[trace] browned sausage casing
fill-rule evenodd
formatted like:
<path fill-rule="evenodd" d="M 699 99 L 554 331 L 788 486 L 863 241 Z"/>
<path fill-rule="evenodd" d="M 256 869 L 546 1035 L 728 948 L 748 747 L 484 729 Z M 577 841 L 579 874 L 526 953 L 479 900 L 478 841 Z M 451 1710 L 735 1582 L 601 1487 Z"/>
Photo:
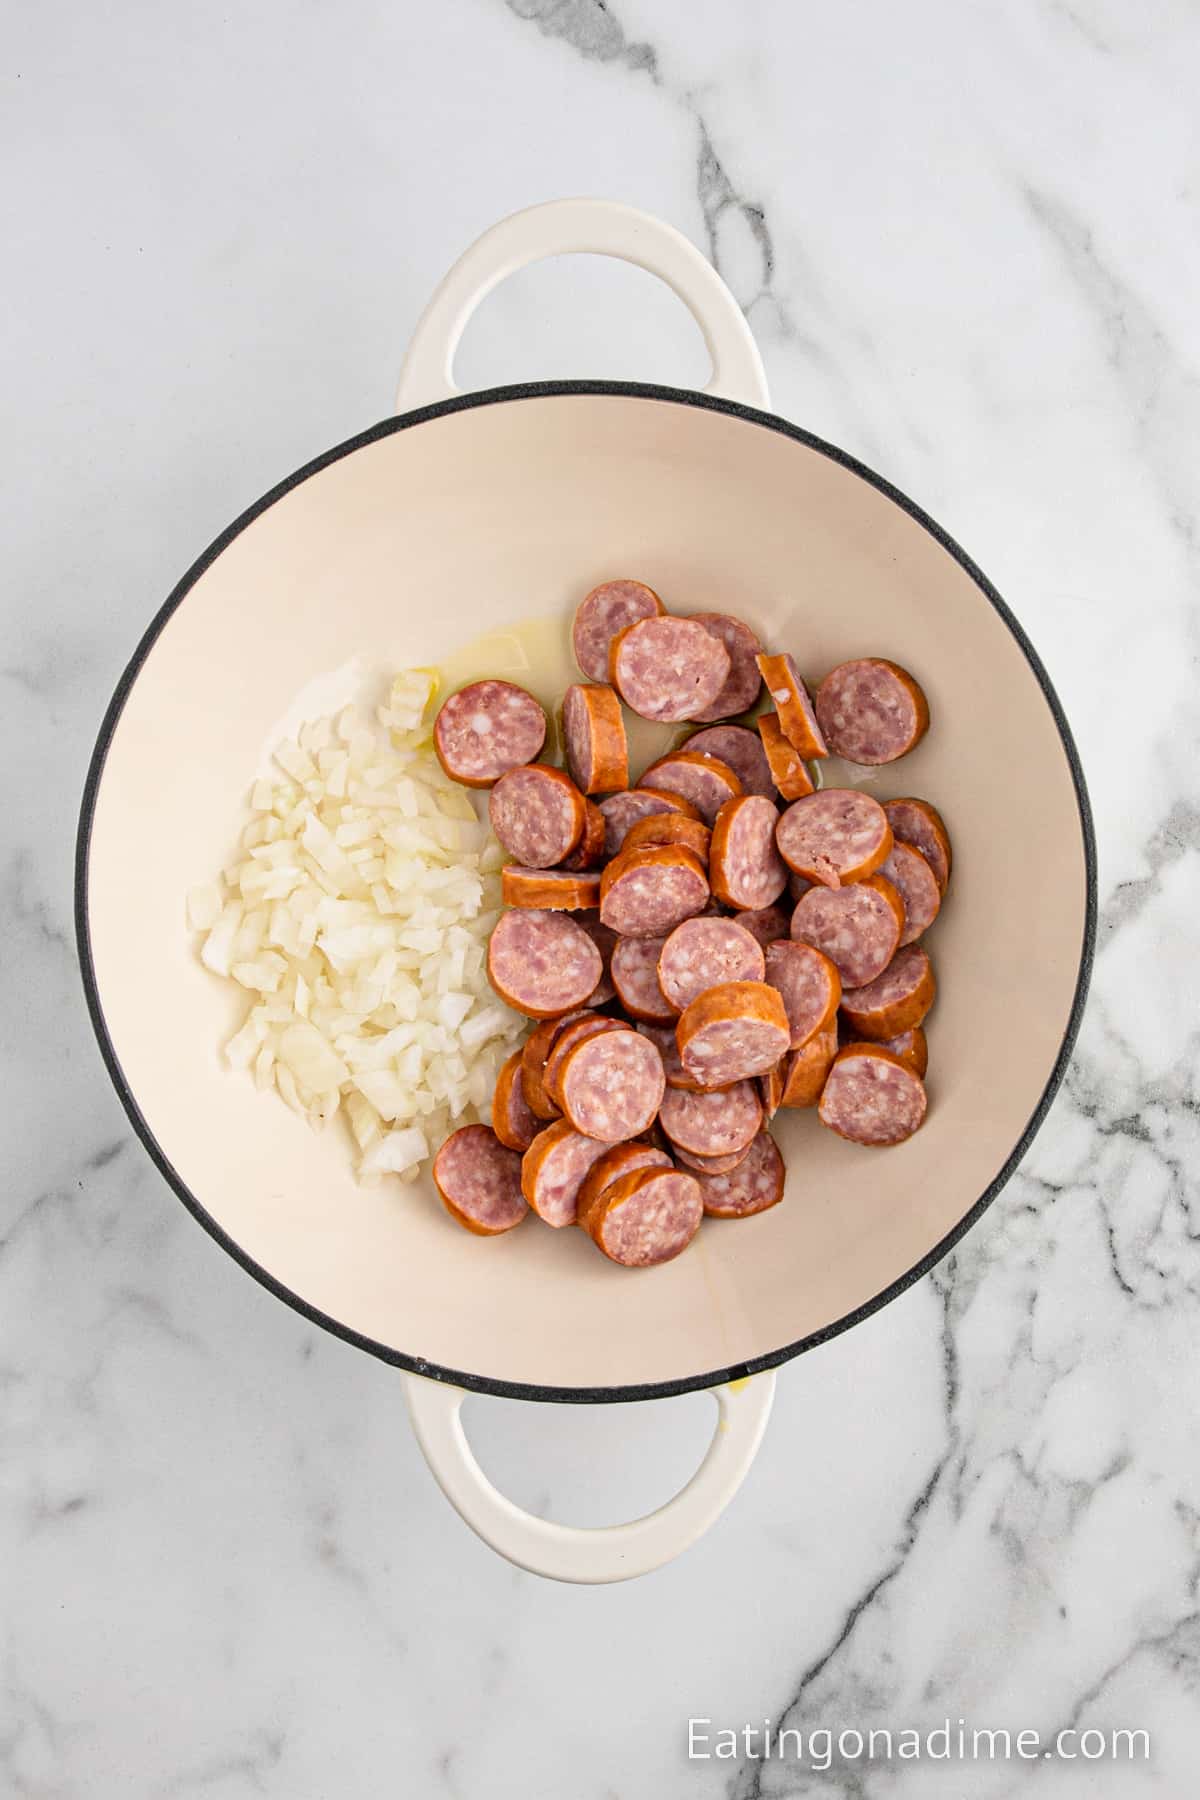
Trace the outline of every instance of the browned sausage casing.
<path fill-rule="evenodd" d="M 776 990 L 763 982 L 732 982 L 708 990 L 691 1003 L 675 1027 L 683 1067 L 705 1087 L 721 1086 L 769 1071 L 789 1048 L 790 1032 L 784 1002 Z"/>
<path fill-rule="evenodd" d="M 801 798 L 814 792 L 814 785 L 806 764 L 799 752 L 786 735 L 775 713 L 763 713 L 756 721 L 772 782 L 782 798 L 789 801 Z"/>
<path fill-rule="evenodd" d="M 606 681 L 586 684 L 574 684 L 565 691 L 562 710 L 563 737 L 568 766 L 575 781 L 585 794 L 608 793 L 628 787 L 628 750 L 624 719 L 619 698 Z"/>
<path fill-rule="evenodd" d="M 936 983 L 931 961 L 924 949 L 917 945 L 910 945 L 898 951 L 884 971 L 869 983 L 843 992 L 841 1002 L 843 1016 L 857 1037 L 883 1042 L 913 1029 L 923 1022 L 936 997 Z"/>
<path fill-rule="evenodd" d="M 828 756 L 828 749 L 806 687 L 790 654 L 760 655 L 757 660 L 759 669 L 770 694 L 782 731 L 803 759 L 820 759 Z"/>

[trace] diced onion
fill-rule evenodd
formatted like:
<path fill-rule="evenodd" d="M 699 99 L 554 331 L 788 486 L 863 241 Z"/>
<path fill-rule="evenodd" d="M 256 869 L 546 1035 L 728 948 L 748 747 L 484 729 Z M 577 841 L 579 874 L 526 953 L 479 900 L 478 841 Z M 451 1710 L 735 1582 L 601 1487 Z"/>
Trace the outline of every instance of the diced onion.
<path fill-rule="evenodd" d="M 469 796 L 445 775 L 433 752 L 427 717 L 438 688 L 434 671 L 418 669 L 399 673 L 373 722 L 361 706 L 305 723 L 295 740 L 274 751 L 275 771 L 253 783 L 240 854 L 220 879 L 193 887 L 187 895 L 188 924 L 203 935 L 198 954 L 206 969 L 249 992 L 250 1007 L 225 1048 L 226 1062 L 322 1129 L 340 1111 L 361 1181 L 373 1183 L 386 1175 L 408 1183 L 455 1124 L 487 1118 L 497 1071 L 523 1033 L 526 1021 L 498 1000 L 486 977 L 486 941 L 498 915 L 501 850 L 479 819 Z"/>

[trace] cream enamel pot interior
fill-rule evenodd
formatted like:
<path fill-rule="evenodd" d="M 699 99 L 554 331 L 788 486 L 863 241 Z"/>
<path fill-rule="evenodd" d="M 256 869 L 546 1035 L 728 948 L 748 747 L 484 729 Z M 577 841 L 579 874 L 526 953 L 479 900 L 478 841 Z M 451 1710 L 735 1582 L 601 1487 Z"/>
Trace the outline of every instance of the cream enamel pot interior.
<path fill-rule="evenodd" d="M 400 414 L 319 458 L 251 507 L 196 563 L 156 616 L 123 676 L 102 727 L 84 795 L 77 874 L 77 927 L 88 1003 L 107 1066 L 139 1136 L 178 1195 L 222 1245 L 272 1291 L 321 1325 L 406 1370 L 411 1417 L 438 1481 L 469 1524 L 515 1563 L 565 1580 L 606 1582 L 642 1572 L 678 1553 L 716 1518 L 748 1469 L 767 1418 L 776 1366 L 867 1315 L 929 1269 L 995 1196 L 1028 1146 L 1064 1072 L 1083 1004 L 1094 932 L 1094 856 L 1084 781 L 1056 694 L 1020 627 L 969 559 L 911 502 L 847 456 L 770 414 L 759 356 L 733 299 L 700 254 L 673 229 L 617 204 L 573 200 L 533 209 L 497 226 L 463 256 L 419 322 L 400 388 Z M 934 725 L 915 753 L 891 769 L 830 772 L 880 795 L 925 794 L 944 810 L 957 856 L 950 897 L 930 937 L 942 988 L 930 1025 L 930 1118 L 911 1142 L 884 1153 L 853 1147 L 822 1130 L 811 1113 L 779 1115 L 777 1134 L 790 1168 L 785 1203 L 753 1221 L 707 1224 L 686 1256 L 659 1270 L 629 1273 L 605 1262 L 581 1233 L 527 1226 L 494 1242 L 471 1239 L 447 1218 L 431 1187 L 358 1189 L 338 1130 L 314 1138 L 302 1120 L 223 1069 L 220 1052 L 239 1003 L 199 965 L 183 919 L 185 891 L 227 862 L 249 780 L 298 700 L 341 674 L 436 662 L 467 641 L 535 614 L 563 621 L 592 583 L 621 572 L 647 579 L 678 611 L 731 610 L 814 677 L 854 654 L 887 654 L 912 667 L 928 692 Z M 714 362 L 707 394 L 617 383 L 545 383 L 456 396 L 450 370 L 462 326 L 487 290 L 520 265 L 573 250 L 624 257 L 666 279 L 697 318 Z M 524 1514 L 491 1488 L 472 1457 L 457 1415 L 466 1388 L 536 1399 L 623 1400 L 713 1388 L 721 1419 L 705 1463 L 678 1496 L 646 1519 L 596 1532 L 560 1526 Z"/>

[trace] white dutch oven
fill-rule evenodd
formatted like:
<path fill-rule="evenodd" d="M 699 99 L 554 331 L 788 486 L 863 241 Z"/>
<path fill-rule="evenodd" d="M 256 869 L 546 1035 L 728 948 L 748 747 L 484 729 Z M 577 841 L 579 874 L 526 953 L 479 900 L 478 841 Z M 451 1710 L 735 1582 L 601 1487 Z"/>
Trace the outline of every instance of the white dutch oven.
<path fill-rule="evenodd" d="M 746 1474 L 769 1417 L 776 1366 L 869 1314 L 930 1268 L 989 1204 L 1026 1150 L 1063 1075 L 1083 1005 L 1094 933 L 1094 859 L 1085 784 L 1058 700 L 1023 631 L 971 561 L 912 503 L 848 456 L 770 414 L 761 359 L 735 302 L 706 260 L 674 229 L 623 206 L 588 200 L 538 206 L 489 230 L 451 271 L 418 324 L 402 375 L 397 415 L 313 461 L 258 502 L 201 556 L 154 619 L 122 678 L 102 726 L 83 800 L 77 875 L 77 927 L 88 1002 L 106 1064 L 137 1132 L 169 1184 L 212 1235 L 269 1290 L 324 1327 L 402 1368 L 417 1437 L 443 1490 L 473 1529 L 516 1564 L 566 1581 L 605 1582 L 640 1574 L 672 1558 L 716 1520 Z M 931 1024 L 930 1117 L 914 1140 L 885 1154 L 843 1144 L 803 1113 L 776 1122 L 790 1172 L 784 1204 L 752 1221 L 707 1224 L 688 1254 L 661 1270 L 628 1273 L 606 1263 L 582 1234 L 529 1227 L 489 1243 L 465 1236 L 425 1190 L 358 1189 L 339 1133 L 321 1136 L 221 1068 L 237 1002 L 197 964 L 182 917 L 185 891 L 228 860 L 248 779 L 298 698 L 358 658 L 377 670 L 437 662 L 470 639 L 539 613 L 562 621 L 592 583 L 620 572 L 645 578 L 681 611 L 731 610 L 814 675 L 858 653 L 890 654 L 915 669 L 930 698 L 934 729 L 898 769 L 854 773 L 878 794 L 925 793 L 944 809 L 956 847 L 955 883 L 932 938 L 942 990 Z M 473 309 L 511 271 L 567 251 L 615 255 L 663 278 L 694 315 L 713 359 L 704 394 L 627 383 L 550 382 L 459 395 L 452 377 L 454 352 Z M 718 1426 L 702 1466 L 674 1499 L 645 1519 L 601 1530 L 574 1529 L 525 1514 L 491 1486 L 472 1455 L 459 1420 L 465 1389 L 562 1402 L 649 1399 L 703 1387 L 715 1394 Z"/>

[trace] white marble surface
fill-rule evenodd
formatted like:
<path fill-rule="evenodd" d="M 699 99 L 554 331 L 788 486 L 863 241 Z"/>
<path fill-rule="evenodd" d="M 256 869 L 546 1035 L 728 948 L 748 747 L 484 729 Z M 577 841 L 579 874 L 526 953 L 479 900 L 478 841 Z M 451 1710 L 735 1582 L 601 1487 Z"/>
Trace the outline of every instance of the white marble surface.
<path fill-rule="evenodd" d="M 19 8 L 6 26 L 4 483 L 3 1190 L 0 1194 L 0 1792 L 16 1796 L 384 1797 L 830 1795 L 1191 1794 L 1200 1739 L 1200 1500 L 1195 923 L 1200 903 L 1196 669 L 1200 15 L 1190 0 L 993 0 L 834 7 L 766 0 L 457 0 L 234 9 L 121 0 L 109 8 Z M 570 1591 L 515 1574 L 470 1538 L 434 1490 L 403 1419 L 395 1375 L 271 1302 L 182 1212 L 131 1137 L 84 1020 L 70 921 L 73 817 L 103 703 L 146 619 L 198 549 L 281 473 L 387 411 L 405 338 L 433 282 L 479 228 L 523 203 L 571 192 L 611 194 L 667 215 L 716 256 L 758 332 L 778 409 L 863 457 L 928 507 L 982 564 L 1029 628 L 1058 685 L 1090 772 L 1101 850 L 1102 931 L 1093 995 L 1071 1076 L 1022 1172 L 952 1259 L 871 1322 L 783 1372 L 765 1452 L 721 1527 L 679 1564 L 626 1588 Z M 466 378 L 602 373 L 694 381 L 704 367 L 672 301 L 632 273 L 543 268 L 493 297 L 463 351 Z M 696 1397 L 654 1408 L 574 1411 L 472 1401 L 475 1442 L 518 1499 L 589 1521 L 663 1497 L 699 1450 L 710 1404 Z M 843 1764 L 687 1763 L 688 1716 L 823 1726 L 1147 1727 L 1151 1764 Z"/>

